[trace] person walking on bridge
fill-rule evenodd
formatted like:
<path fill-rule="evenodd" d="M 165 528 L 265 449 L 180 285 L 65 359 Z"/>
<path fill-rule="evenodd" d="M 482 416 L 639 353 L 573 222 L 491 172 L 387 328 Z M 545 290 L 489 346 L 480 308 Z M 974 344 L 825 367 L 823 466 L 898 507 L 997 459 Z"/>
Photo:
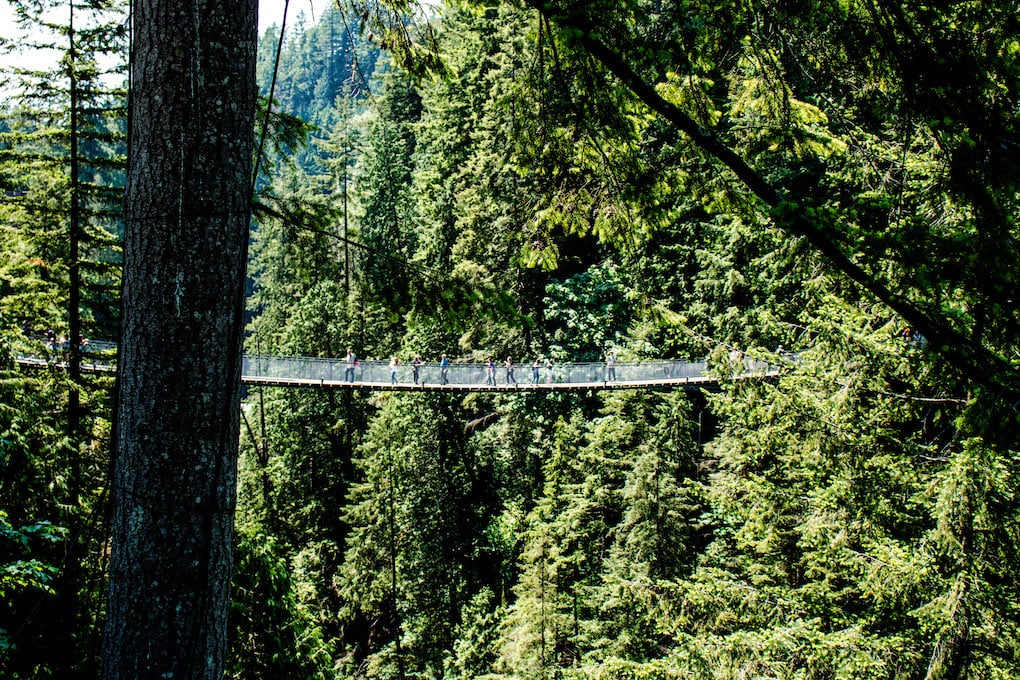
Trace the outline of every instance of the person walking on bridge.
<path fill-rule="evenodd" d="M 616 357 L 611 349 L 606 355 L 607 381 L 616 381 Z"/>
<path fill-rule="evenodd" d="M 355 374 L 356 356 L 353 352 L 352 348 L 348 348 L 345 360 L 345 380 L 348 382 L 352 382 Z"/>
<path fill-rule="evenodd" d="M 415 354 L 412 363 L 412 373 L 413 381 L 415 385 L 419 384 L 420 374 L 421 367 L 423 363 L 421 358 L 419 354 Z"/>
<path fill-rule="evenodd" d="M 511 356 L 507 356 L 505 361 L 506 373 L 506 381 L 507 385 L 516 383 L 514 372 L 514 364 Z"/>
<path fill-rule="evenodd" d="M 48 329 L 45 333 L 45 345 L 47 353 L 47 358 L 49 362 L 53 362 L 56 360 L 57 352 L 57 337 L 55 331 Z"/>
<path fill-rule="evenodd" d="M 445 353 L 441 355 L 440 363 L 441 379 L 441 384 L 444 385 L 448 384 L 448 373 L 450 362 Z"/>

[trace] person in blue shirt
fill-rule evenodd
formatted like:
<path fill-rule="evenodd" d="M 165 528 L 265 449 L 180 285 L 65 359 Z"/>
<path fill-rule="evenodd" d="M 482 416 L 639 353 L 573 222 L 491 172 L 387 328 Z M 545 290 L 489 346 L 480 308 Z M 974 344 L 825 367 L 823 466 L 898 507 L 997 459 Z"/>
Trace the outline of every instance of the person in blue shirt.
<path fill-rule="evenodd" d="M 444 385 L 448 384 L 448 371 L 450 362 L 445 353 L 441 355 L 440 365 L 441 375 L 441 383 Z"/>

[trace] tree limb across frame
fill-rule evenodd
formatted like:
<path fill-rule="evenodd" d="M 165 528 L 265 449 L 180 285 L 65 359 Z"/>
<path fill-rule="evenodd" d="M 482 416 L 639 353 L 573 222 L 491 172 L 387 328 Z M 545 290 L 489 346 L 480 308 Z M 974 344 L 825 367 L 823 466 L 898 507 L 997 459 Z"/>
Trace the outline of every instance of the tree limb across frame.
<path fill-rule="evenodd" d="M 726 167 L 748 190 L 768 207 L 770 217 L 778 228 L 799 238 L 803 238 L 835 268 L 886 305 L 912 327 L 924 334 L 930 347 L 973 384 L 985 386 L 997 393 L 1005 392 L 1020 398 L 1020 370 L 991 348 L 957 329 L 948 317 L 933 310 L 926 310 L 852 259 L 839 245 L 836 232 L 810 216 L 802 205 L 783 195 L 747 163 L 740 155 L 678 107 L 661 96 L 652 84 L 643 79 L 620 52 L 598 36 L 600 21 L 592 19 L 590 3 L 581 2 L 554 2 L 550 0 L 521 0 L 522 5 L 537 12 L 549 22 L 563 29 L 574 43 L 588 54 L 646 106 L 687 137 L 706 154 Z M 406 3 L 389 0 L 342 0 L 384 29 L 392 19 L 392 13 L 381 12 L 381 7 L 406 9 Z M 402 47 L 403 61 L 415 61 L 413 45 Z M 421 69 L 422 64 L 412 63 L 407 67 L 416 72 Z M 435 63 L 434 54 L 424 59 L 429 64 Z M 461 0 L 472 5 L 474 0 Z"/>
<path fill-rule="evenodd" d="M 1008 361 L 989 348 L 956 330 L 948 319 L 924 311 L 904 295 L 893 290 L 880 279 L 866 271 L 840 248 L 830 230 L 812 220 L 798 204 L 786 199 L 740 156 L 678 107 L 666 100 L 627 63 L 624 58 L 593 34 L 592 23 L 579 16 L 556 11 L 552 5 L 542 0 L 524 0 L 525 4 L 573 34 L 577 43 L 649 108 L 687 136 L 700 149 L 723 164 L 757 197 L 770 208 L 771 217 L 778 227 L 796 236 L 804 238 L 838 270 L 872 294 L 925 336 L 933 349 L 966 377 L 976 383 L 998 390 L 1020 393 L 1020 374 Z"/>

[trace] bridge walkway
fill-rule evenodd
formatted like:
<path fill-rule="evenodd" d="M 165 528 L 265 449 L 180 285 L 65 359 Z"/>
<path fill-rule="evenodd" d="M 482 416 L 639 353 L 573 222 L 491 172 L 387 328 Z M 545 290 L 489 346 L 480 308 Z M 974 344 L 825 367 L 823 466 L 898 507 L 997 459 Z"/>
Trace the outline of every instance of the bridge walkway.
<path fill-rule="evenodd" d="M 513 374 L 508 376 L 505 366 L 497 364 L 493 380 L 485 363 L 451 362 L 444 378 L 437 362 L 427 362 L 420 368 L 418 383 L 413 382 L 413 368 L 408 364 L 398 365 L 394 379 L 388 361 L 361 361 L 350 371 L 344 359 L 245 354 L 242 368 L 242 382 L 246 384 L 298 388 L 363 389 L 386 391 L 500 392 L 678 388 L 701 389 L 713 387 L 718 381 L 716 376 L 708 371 L 707 360 L 689 360 L 618 362 L 612 372 L 604 362 L 577 362 L 554 365 L 551 372 L 543 363 L 535 379 L 531 364 L 515 365 Z M 116 370 L 116 344 L 107 342 L 91 342 L 83 356 L 82 372 L 109 372 Z M 761 361 L 745 359 L 734 367 L 734 378 L 770 377 L 778 374 L 778 366 Z M 67 365 L 58 357 L 35 356 L 20 356 L 19 363 L 32 366 Z"/>

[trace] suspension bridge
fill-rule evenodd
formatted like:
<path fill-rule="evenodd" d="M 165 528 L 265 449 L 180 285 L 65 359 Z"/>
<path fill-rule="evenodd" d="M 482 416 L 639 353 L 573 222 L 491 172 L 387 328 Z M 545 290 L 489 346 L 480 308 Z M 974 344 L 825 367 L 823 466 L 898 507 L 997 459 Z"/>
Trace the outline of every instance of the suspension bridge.
<path fill-rule="evenodd" d="M 548 365 L 544 362 L 515 364 L 510 371 L 504 363 L 497 363 L 493 370 L 486 363 L 451 361 L 444 372 L 438 361 L 425 362 L 418 368 L 416 381 L 414 367 L 406 362 L 394 367 L 387 361 L 360 361 L 351 366 L 342 358 L 283 356 L 245 353 L 242 367 L 242 383 L 247 385 L 301 388 L 356 389 L 387 391 L 505 392 L 673 388 L 704 389 L 713 387 L 719 382 L 719 370 L 709 371 L 708 360 L 658 360 L 616 363 L 613 367 L 603 362 L 577 362 Z M 91 341 L 82 353 L 81 368 L 83 372 L 111 372 L 116 370 L 116 344 L 111 342 Z M 734 380 L 778 376 L 779 365 L 741 356 L 734 357 L 726 369 Z M 52 355 L 22 355 L 17 359 L 20 364 L 30 366 L 66 366 L 66 359 L 59 351 Z"/>

